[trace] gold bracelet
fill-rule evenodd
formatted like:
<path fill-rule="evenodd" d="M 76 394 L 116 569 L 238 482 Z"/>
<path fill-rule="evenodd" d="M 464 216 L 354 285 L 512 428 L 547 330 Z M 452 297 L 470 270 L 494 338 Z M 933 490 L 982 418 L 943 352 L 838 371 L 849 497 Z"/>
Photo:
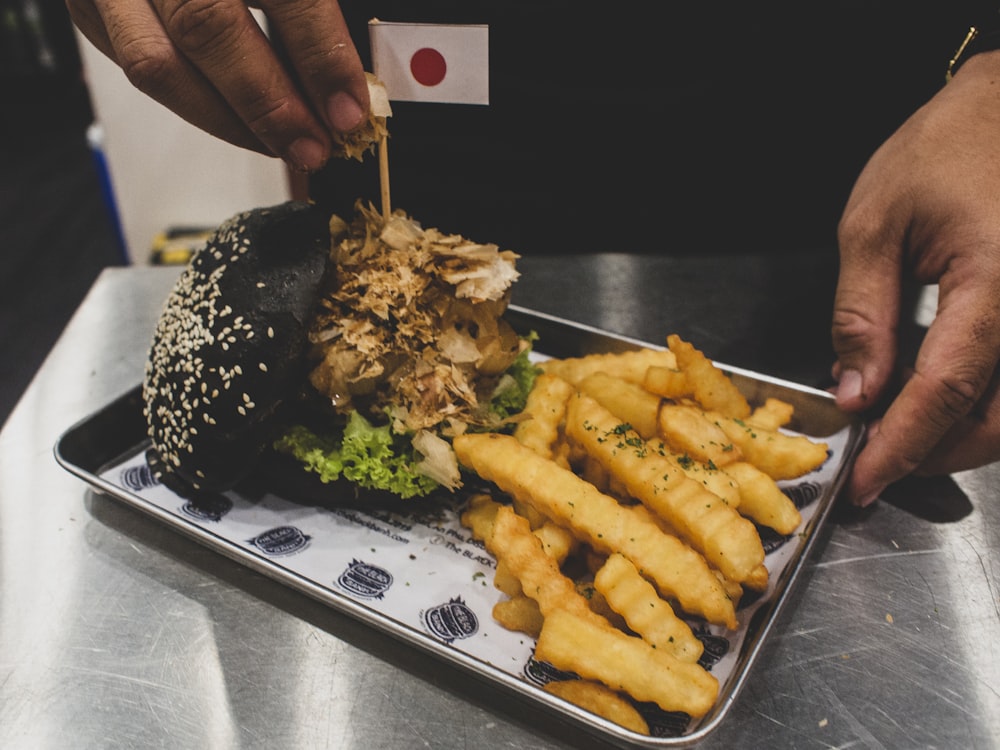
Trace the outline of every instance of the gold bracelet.
<path fill-rule="evenodd" d="M 953 56 L 949 61 L 946 73 L 946 82 L 951 80 L 959 65 L 964 62 L 963 55 L 971 42 L 979 36 L 979 29 L 972 25 Z"/>

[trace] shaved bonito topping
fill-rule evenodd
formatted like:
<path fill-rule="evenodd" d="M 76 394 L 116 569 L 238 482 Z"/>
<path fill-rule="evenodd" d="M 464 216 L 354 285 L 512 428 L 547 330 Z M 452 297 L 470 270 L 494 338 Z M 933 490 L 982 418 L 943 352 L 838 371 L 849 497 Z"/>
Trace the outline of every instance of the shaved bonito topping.
<path fill-rule="evenodd" d="M 334 133 L 334 156 L 342 158 L 351 158 L 361 161 L 366 153 L 372 153 L 379 142 L 388 135 L 386 120 L 392 113 L 387 93 L 382 83 L 370 73 L 366 73 L 370 103 L 370 114 L 368 120 L 355 130 L 349 133 Z"/>
<path fill-rule="evenodd" d="M 461 431 L 466 424 L 491 425 L 487 405 L 500 377 L 521 351 L 522 342 L 502 316 L 507 307 L 513 282 L 517 280 L 516 254 L 492 244 L 480 244 L 421 225 L 398 209 L 386 220 L 373 206 L 357 203 L 355 219 L 349 224 L 335 215 L 331 220 L 331 253 L 336 275 L 331 290 L 324 296 L 310 332 L 314 364 L 309 381 L 342 414 L 357 408 L 375 417 L 388 411 L 398 430 Z"/>

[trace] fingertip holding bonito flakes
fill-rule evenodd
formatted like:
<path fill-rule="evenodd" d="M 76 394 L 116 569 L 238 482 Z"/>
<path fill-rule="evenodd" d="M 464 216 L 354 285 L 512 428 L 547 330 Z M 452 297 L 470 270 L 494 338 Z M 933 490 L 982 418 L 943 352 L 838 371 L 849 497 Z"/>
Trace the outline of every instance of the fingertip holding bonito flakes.
<path fill-rule="evenodd" d="M 736 605 L 745 591 L 766 592 L 769 576 L 758 525 L 788 536 L 803 522 L 797 508 L 776 482 L 799 477 L 820 468 L 830 455 L 826 443 L 783 431 L 792 421 L 793 405 L 772 397 L 753 408 L 725 372 L 689 343 L 672 334 L 666 347 L 543 361 L 521 421 L 512 435 L 479 432 L 456 436 L 453 446 L 460 463 L 499 489 L 498 500 L 485 493 L 469 502 L 461 520 L 497 559 L 495 586 L 508 597 L 497 603 L 493 615 L 501 625 L 537 637 L 535 658 L 583 679 L 550 683 L 546 690 L 641 735 L 649 729 L 630 701 L 654 703 L 664 710 L 704 716 L 718 699 L 719 682 L 699 661 L 705 646 L 688 624 L 694 620 L 734 630 L 739 627 Z"/>
<path fill-rule="evenodd" d="M 370 105 L 369 118 L 353 131 L 346 133 L 335 132 L 332 137 L 334 145 L 332 156 L 338 158 L 348 158 L 361 161 L 366 153 L 373 153 L 379 142 L 388 137 L 387 118 L 392 115 L 391 105 L 384 84 L 371 73 L 366 73 Z"/>

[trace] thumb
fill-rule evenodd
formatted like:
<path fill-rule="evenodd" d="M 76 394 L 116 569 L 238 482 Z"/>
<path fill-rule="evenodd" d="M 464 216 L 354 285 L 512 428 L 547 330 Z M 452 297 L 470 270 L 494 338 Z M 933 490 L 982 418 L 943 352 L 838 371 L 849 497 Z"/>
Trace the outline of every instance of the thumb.
<path fill-rule="evenodd" d="M 898 244 L 890 239 L 852 236 L 842 231 L 840 241 L 841 262 L 832 320 L 832 342 L 837 358 L 832 371 L 837 384 L 834 390 L 838 407 L 848 412 L 860 412 L 874 407 L 883 396 L 893 375 L 898 349 L 897 331 L 900 319 L 902 288 L 901 252 Z"/>

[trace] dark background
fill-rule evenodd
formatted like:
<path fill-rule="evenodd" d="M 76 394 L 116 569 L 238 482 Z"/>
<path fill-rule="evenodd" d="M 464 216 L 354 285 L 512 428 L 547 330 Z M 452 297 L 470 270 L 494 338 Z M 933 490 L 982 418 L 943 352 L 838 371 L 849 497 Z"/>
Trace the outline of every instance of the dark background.
<path fill-rule="evenodd" d="M 596 6 L 562 0 L 481 3 L 465 0 L 425 3 L 419 20 L 408 15 L 416 5 L 404 0 L 343 0 L 363 55 L 367 56 L 367 19 L 490 23 L 492 105 L 488 108 L 395 103 L 389 131 L 393 202 L 424 223 L 531 255 L 604 252 L 704 257 L 708 268 L 732 258 L 794 254 L 795 263 L 765 262 L 776 275 L 774 289 L 792 290 L 797 307 L 786 316 L 812 336 L 825 328 L 834 283 L 836 222 L 854 178 L 875 147 L 943 84 L 945 66 L 969 24 L 982 16 L 981 2 L 712 3 L 664 4 L 651 16 L 650 3 L 628 1 Z M 0 279 L 0 422 L 6 417 L 101 269 L 124 262 L 118 236 L 85 135 L 94 118 L 70 21 L 61 0 L 0 0 L 0 222 L 4 235 Z M 339 211 L 348 211 L 357 197 L 378 198 L 374 161 L 337 163 L 313 180 L 313 195 Z M 710 284 L 700 284 L 698 305 L 737 300 Z M 626 78 L 607 74 L 608 59 L 622 60 Z M 753 315 L 755 302 L 748 300 L 733 316 Z M 560 283 L 557 277 L 528 283 Z"/>

